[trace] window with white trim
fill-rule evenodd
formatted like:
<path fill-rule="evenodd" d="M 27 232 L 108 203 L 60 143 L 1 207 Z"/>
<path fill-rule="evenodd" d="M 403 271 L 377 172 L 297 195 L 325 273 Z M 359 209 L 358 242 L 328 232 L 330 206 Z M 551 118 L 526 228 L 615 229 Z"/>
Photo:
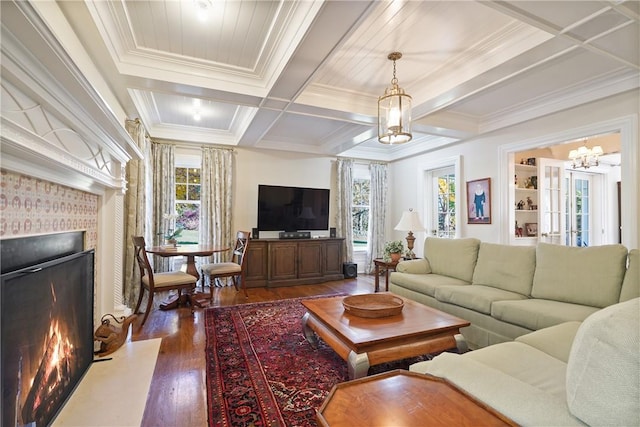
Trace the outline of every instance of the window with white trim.
<path fill-rule="evenodd" d="M 199 243 L 200 210 L 201 168 L 175 167 L 175 211 L 179 217 L 176 220 L 176 228 L 182 228 L 181 234 L 177 239 L 179 243 Z"/>
<path fill-rule="evenodd" d="M 353 168 L 352 203 L 352 219 L 353 247 L 354 251 L 366 251 L 368 242 L 369 213 L 370 211 L 370 173 L 367 165 L 360 165 L 356 164 Z"/>

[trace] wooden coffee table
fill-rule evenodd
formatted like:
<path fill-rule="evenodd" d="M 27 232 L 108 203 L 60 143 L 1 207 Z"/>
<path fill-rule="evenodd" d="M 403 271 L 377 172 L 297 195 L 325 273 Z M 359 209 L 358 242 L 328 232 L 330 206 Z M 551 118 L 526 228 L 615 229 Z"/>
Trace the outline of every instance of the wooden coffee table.
<path fill-rule="evenodd" d="M 313 345 L 317 345 L 317 338 L 315 334 L 324 340 L 343 360 L 347 361 L 349 378 L 353 379 L 366 376 L 370 366 L 430 353 L 438 352 L 457 347 L 461 351 L 467 351 L 466 343 L 459 333 L 459 328 L 471 325 L 467 321 L 404 298 L 404 308 L 399 315 L 380 318 L 363 318 L 345 312 L 342 303 L 344 296 L 305 300 L 301 301 L 307 310 L 302 319 L 303 331 L 307 340 Z"/>
<path fill-rule="evenodd" d="M 333 387 L 329 395 L 316 413 L 319 426 L 345 427 L 374 426 L 392 425 L 396 427 L 409 426 L 440 426 L 444 427 L 455 426 L 516 426 L 516 423 L 472 397 L 445 380 L 434 376 L 401 370 L 396 370 L 364 378 L 341 383 Z"/>

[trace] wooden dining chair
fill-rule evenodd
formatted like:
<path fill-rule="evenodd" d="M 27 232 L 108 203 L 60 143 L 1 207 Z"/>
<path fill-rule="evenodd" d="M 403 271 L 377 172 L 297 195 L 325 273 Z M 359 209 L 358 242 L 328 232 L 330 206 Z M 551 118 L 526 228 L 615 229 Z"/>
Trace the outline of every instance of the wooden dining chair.
<path fill-rule="evenodd" d="M 134 247 L 134 253 L 141 275 L 139 297 L 134 312 L 137 314 L 143 298 L 145 288 L 149 292 L 146 310 L 140 327 L 143 326 L 151 310 L 154 294 L 157 292 L 162 292 L 172 290 L 178 290 L 178 297 L 179 299 L 183 290 L 189 292 L 196 287 L 197 278 L 192 275 L 180 271 L 159 273 L 154 273 L 149 261 L 147 253 L 145 249 L 146 244 L 143 236 L 132 236 Z M 191 308 L 193 313 L 193 304 Z"/>
<path fill-rule="evenodd" d="M 210 299 L 213 300 L 213 285 L 215 280 L 225 278 L 231 277 L 236 291 L 239 291 L 238 284 L 238 279 L 240 280 L 245 296 L 248 297 L 245 281 L 245 273 L 247 262 L 246 252 L 250 241 L 250 233 L 246 231 L 238 231 L 236 237 L 236 242 L 232 252 L 231 261 L 227 262 L 212 263 L 206 264 L 201 267 L 202 286 L 205 287 L 205 277 L 209 277 Z"/>

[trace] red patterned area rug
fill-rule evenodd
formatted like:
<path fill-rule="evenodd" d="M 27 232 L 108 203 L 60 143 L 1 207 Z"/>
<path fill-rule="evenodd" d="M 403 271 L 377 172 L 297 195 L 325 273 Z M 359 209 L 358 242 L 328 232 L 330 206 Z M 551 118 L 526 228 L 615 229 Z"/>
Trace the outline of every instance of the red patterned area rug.
<path fill-rule="evenodd" d="M 332 349 L 320 339 L 318 348 L 314 348 L 306 341 L 302 332 L 301 319 L 305 311 L 300 301 L 307 297 L 270 302 L 246 304 L 227 307 L 208 308 L 205 313 L 208 417 L 210 426 L 316 426 L 315 409 L 320 407 L 333 385 L 348 380 L 347 365 Z M 372 367 L 370 374 L 392 369 L 405 368 L 411 363 L 430 358 L 426 356 Z"/>

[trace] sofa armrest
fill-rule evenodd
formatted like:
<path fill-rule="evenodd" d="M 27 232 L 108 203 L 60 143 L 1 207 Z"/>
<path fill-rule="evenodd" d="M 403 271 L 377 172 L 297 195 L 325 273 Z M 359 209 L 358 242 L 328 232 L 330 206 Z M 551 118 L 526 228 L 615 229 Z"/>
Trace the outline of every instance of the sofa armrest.
<path fill-rule="evenodd" d="M 399 262 L 396 267 L 396 272 L 415 274 L 429 274 L 432 272 L 430 264 L 428 260 L 424 258 L 419 259 L 407 260 Z"/>

